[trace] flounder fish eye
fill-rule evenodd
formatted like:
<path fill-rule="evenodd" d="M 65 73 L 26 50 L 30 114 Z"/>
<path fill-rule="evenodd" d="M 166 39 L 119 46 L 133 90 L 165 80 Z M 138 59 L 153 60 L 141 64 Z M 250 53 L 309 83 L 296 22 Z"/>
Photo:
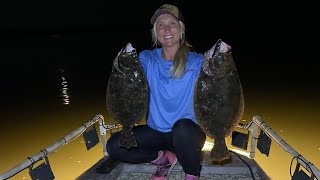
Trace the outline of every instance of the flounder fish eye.
<path fill-rule="evenodd" d="M 137 52 L 136 49 L 131 46 L 132 47 L 128 47 L 121 49 L 123 50 L 119 51 L 123 53 L 120 55 L 127 57 L 127 56 L 131 56 L 136 57 L 137 56 Z"/>
<path fill-rule="evenodd" d="M 123 55 L 126 56 L 135 56 L 133 57 L 137 56 L 136 50 L 134 48 L 132 51 L 128 52 L 124 52 Z"/>

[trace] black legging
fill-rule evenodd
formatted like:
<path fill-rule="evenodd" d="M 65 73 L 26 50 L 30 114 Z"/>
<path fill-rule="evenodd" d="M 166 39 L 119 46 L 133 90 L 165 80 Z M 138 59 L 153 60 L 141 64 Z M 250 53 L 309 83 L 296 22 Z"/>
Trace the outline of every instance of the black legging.
<path fill-rule="evenodd" d="M 197 176 L 199 176 L 200 172 L 201 150 L 205 142 L 206 136 L 199 126 L 192 121 L 188 119 L 182 119 L 177 121 L 173 127 L 171 132 L 165 133 L 156 131 L 152 129 L 146 125 L 141 125 L 135 126 L 133 130 L 135 137 L 137 141 L 138 147 L 127 149 L 118 146 L 119 142 L 120 132 L 115 133 L 108 139 L 106 147 L 109 155 L 112 159 L 116 159 L 124 162 L 133 163 L 148 163 L 156 159 L 158 155 L 158 151 L 163 150 L 168 150 L 174 152 L 185 173 Z"/>

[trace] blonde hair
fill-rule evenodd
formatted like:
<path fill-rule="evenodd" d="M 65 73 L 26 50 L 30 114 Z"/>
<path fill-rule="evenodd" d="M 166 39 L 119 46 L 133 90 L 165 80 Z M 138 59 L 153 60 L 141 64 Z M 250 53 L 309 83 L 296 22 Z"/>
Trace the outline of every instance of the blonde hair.
<path fill-rule="evenodd" d="M 180 46 L 173 60 L 173 65 L 170 69 L 170 75 L 175 78 L 179 78 L 182 77 L 185 72 L 187 60 L 187 57 L 190 50 L 190 49 L 188 48 L 192 46 L 186 41 L 185 34 L 185 26 L 183 22 L 179 21 L 181 29 L 180 40 Z M 153 46 L 157 47 L 157 45 L 161 45 L 160 44 L 157 39 L 156 30 L 156 24 L 155 22 L 151 31 L 152 36 Z"/>

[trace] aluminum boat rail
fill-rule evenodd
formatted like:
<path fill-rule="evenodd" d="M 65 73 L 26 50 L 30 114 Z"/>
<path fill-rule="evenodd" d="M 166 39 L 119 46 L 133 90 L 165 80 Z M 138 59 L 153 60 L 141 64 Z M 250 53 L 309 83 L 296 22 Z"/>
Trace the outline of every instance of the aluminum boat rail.
<path fill-rule="evenodd" d="M 117 128 L 121 128 L 120 124 L 107 125 L 104 123 L 104 119 L 102 115 L 97 115 L 92 119 L 87 122 L 80 127 L 70 133 L 53 144 L 42 150 L 38 153 L 33 156 L 29 157 L 24 161 L 0 175 L 0 180 L 8 179 L 14 176 L 20 172 L 28 168 L 31 170 L 30 166 L 31 167 L 37 162 L 44 159 L 47 163 L 48 159 L 48 156 L 69 142 L 77 138 L 85 132 L 87 128 L 93 125 L 97 122 L 99 123 L 99 129 L 102 142 L 102 148 L 104 157 L 108 156 L 106 149 L 106 132 L 111 133 L 111 130 Z M 251 144 L 248 151 L 248 157 L 253 159 L 255 156 L 255 150 L 257 147 L 257 143 L 259 136 L 259 129 L 263 131 L 268 137 L 279 145 L 285 152 L 289 153 L 292 157 L 297 159 L 297 163 L 296 170 L 301 166 L 311 174 L 311 178 L 320 180 L 320 170 L 316 167 L 309 161 L 306 159 L 288 144 L 274 131 L 273 131 L 258 115 L 254 116 L 252 121 L 247 124 L 239 124 L 238 128 L 244 129 L 250 131 L 251 140 Z"/>

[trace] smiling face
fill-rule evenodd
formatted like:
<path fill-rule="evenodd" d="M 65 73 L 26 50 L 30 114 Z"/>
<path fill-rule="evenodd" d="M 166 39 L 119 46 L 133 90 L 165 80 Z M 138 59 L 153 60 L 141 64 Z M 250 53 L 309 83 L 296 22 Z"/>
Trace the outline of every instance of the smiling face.
<path fill-rule="evenodd" d="M 156 25 L 156 34 L 157 40 L 162 46 L 163 47 L 167 47 L 180 46 L 181 32 L 181 25 L 179 21 L 173 16 L 170 14 L 162 14 L 157 18 Z"/>

